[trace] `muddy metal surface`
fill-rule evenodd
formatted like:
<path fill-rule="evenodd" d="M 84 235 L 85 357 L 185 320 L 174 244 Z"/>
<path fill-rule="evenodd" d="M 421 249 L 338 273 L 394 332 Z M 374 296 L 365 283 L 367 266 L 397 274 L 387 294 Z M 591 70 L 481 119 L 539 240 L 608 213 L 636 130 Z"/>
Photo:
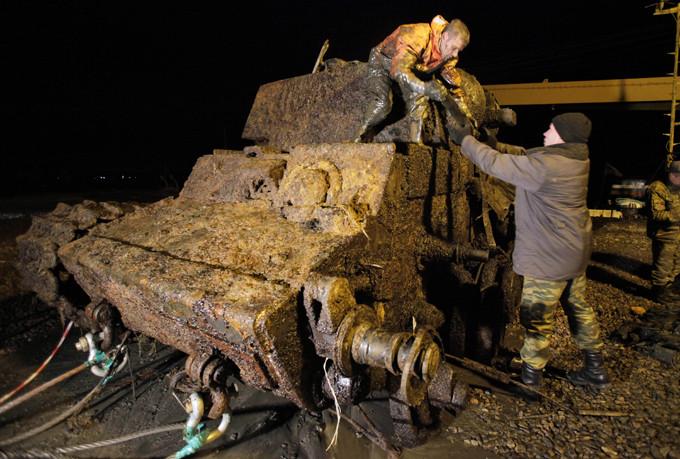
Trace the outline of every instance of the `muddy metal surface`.
<path fill-rule="evenodd" d="M 609 338 L 605 354 L 614 379 L 611 389 L 596 395 L 573 388 L 561 377 L 563 370 L 578 366 L 578 351 L 568 337 L 566 321 L 560 316 L 546 392 L 562 405 L 557 406 L 547 401 L 531 403 L 515 398 L 504 389 L 468 372 L 467 378 L 473 386 L 468 407 L 458 418 L 444 416 L 441 430 L 422 447 L 404 451 L 403 457 L 563 457 L 633 457 L 680 458 L 680 371 Z M 185 415 L 169 390 L 164 374 L 183 365 L 183 355 L 144 338 L 130 348 L 135 383 L 133 392 L 128 369 L 115 377 L 85 411 L 54 428 L 12 448 L 37 448 L 45 450 L 99 440 L 185 420 Z M 254 457 L 258 458 L 299 457 L 387 457 L 386 453 L 342 420 L 338 445 L 327 453 L 323 452 L 335 429 L 335 417 L 327 410 L 320 419 L 293 406 L 288 400 L 242 386 L 233 402 L 234 421 L 225 435 L 200 453 L 199 457 Z M 648 300 L 649 241 L 645 238 L 643 222 L 634 220 L 607 224 L 596 231 L 593 261 L 590 265 L 588 295 L 600 317 L 607 335 L 636 317 L 631 311 L 632 306 L 654 310 L 655 304 Z M 58 339 L 61 330 L 57 315 L 30 295 L 19 292 L 10 262 L 15 254 L 13 237 L 25 230 L 28 222 L 24 217 L 0 220 L 0 251 L 2 255 L 0 303 L 0 394 L 12 388 L 41 362 Z M 88 373 L 82 373 L 0 417 L 0 441 L 38 425 L 72 405 L 95 385 L 98 378 Z M 163 457 L 183 447 L 180 430 L 103 448 L 72 454 L 81 457 Z M 80 332 L 75 329 L 65 346 L 32 387 L 78 365 L 85 357 L 72 346 Z M 385 400 L 364 401 L 360 406 L 378 426 L 389 432 L 389 412 Z M 363 423 L 358 407 L 344 413 Z M 606 415 L 591 415 L 598 410 Z"/>
<path fill-rule="evenodd" d="M 335 61 L 319 72 L 263 85 L 259 90 L 242 136 L 256 143 L 240 151 L 220 150 L 199 158 L 178 197 L 141 206 L 93 200 L 71 205 L 61 203 L 51 212 L 33 218 L 29 231 L 17 238 L 18 269 L 24 286 L 43 302 L 56 307 L 63 322 L 73 319 L 80 328 L 92 332 L 82 346 L 92 350 L 91 358 L 111 349 L 127 331 L 142 334 L 190 355 L 184 369 L 172 378 L 172 388 L 184 393 L 209 393 L 208 418 L 217 419 L 228 409 L 232 390 L 224 381 L 229 374 L 257 389 L 270 391 L 304 409 L 320 411 L 332 404 L 355 405 L 379 390 L 388 393 L 394 436 L 401 448 L 422 445 L 426 433 L 440 422 L 440 410 L 460 411 L 468 393 L 452 367 L 441 359 L 442 351 L 489 359 L 500 349 L 513 349 L 519 279 L 510 268 L 512 229 L 509 212 L 513 191 L 476 171 L 447 136 L 449 127 L 471 122 L 486 136 L 517 123 L 513 110 L 503 109 L 472 75 L 457 69 L 442 106 L 429 102 L 422 124 L 423 144 L 409 142 L 412 123 L 399 108 L 360 143 L 351 142 L 362 122 L 361 108 L 372 94 L 365 77 L 365 64 Z M 498 147 L 504 151 L 522 154 L 522 148 Z M 384 426 L 374 434 L 381 439 Z"/>
<path fill-rule="evenodd" d="M 49 451 L 57 447 L 106 439 L 152 427 L 186 421 L 186 415 L 168 389 L 166 374 L 184 365 L 184 355 L 141 336 L 139 343 L 132 344 L 130 355 L 135 384 L 132 388 L 130 371 L 123 371 L 112 380 L 87 410 L 53 429 L 11 448 L 31 448 Z M 386 457 L 385 452 L 363 437 L 357 437 L 355 430 L 344 422 L 340 424 L 340 447 L 326 453 L 325 448 L 335 428 L 335 418 L 327 413 L 320 418 L 299 409 L 287 400 L 240 385 L 239 394 L 231 403 L 234 419 L 226 435 L 200 454 L 204 457 L 347 457 L 359 455 L 367 457 Z M 16 253 L 14 238 L 28 227 L 28 217 L 2 220 L 2 253 L 7 262 L 2 267 L 3 287 L 1 309 L 2 336 L 0 356 L 0 393 L 4 394 L 37 367 L 58 340 L 61 328 L 57 314 L 32 295 L 21 292 L 12 263 Z M 0 417 L 0 442 L 53 418 L 85 395 L 97 383 L 97 378 L 88 373 L 82 373 Z M 85 457 L 164 457 L 182 448 L 181 430 L 153 436 L 116 446 L 87 451 Z M 78 365 L 85 359 L 85 355 L 74 350 L 74 344 L 81 333 L 75 329 L 55 360 L 34 383 L 34 387 Z M 391 421 L 387 400 L 382 399 L 363 403 L 364 409 L 381 429 L 389 432 Z M 468 457 L 490 457 L 480 448 L 465 448 L 461 440 L 458 446 L 467 451 Z M 447 439 L 442 447 L 447 451 L 451 444 Z M 445 418 L 446 423 L 453 421 L 450 416 Z M 422 451 L 431 451 L 432 444 Z"/>

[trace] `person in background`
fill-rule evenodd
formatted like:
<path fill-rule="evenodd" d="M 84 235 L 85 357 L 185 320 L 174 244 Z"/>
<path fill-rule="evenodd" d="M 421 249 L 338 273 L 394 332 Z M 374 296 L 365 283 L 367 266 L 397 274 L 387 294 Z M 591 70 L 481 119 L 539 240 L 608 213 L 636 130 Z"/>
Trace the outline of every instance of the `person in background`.
<path fill-rule="evenodd" d="M 647 195 L 648 218 L 647 223 L 647 234 L 652 240 L 652 255 L 653 259 L 651 273 L 652 293 L 653 299 L 657 302 L 667 306 L 680 304 L 680 295 L 673 290 L 672 286 L 675 279 L 680 273 L 680 161 L 673 161 L 670 166 L 665 180 L 656 180 L 649 185 Z"/>

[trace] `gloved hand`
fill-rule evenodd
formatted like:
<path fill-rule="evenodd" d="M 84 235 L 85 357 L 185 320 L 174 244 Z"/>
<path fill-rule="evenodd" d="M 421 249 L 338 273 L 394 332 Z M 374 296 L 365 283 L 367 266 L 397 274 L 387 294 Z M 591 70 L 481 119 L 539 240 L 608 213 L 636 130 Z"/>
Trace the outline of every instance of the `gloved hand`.
<path fill-rule="evenodd" d="M 479 140 L 495 150 L 498 142 L 494 133 L 490 129 L 483 127 L 480 132 L 480 136 Z"/>
<path fill-rule="evenodd" d="M 431 100 L 435 101 L 440 102 L 444 101 L 448 93 L 447 89 L 439 80 L 433 80 L 425 83 L 425 95 Z"/>
<path fill-rule="evenodd" d="M 506 126 L 513 127 L 517 125 L 517 115 L 515 111 L 511 109 L 507 108 L 502 108 L 499 112 L 499 119 L 502 123 L 502 124 Z"/>
<path fill-rule="evenodd" d="M 469 122 L 465 122 L 465 124 L 451 123 L 447 126 L 448 131 L 451 138 L 456 144 L 461 145 L 463 140 L 465 136 L 473 134 L 473 125 Z"/>

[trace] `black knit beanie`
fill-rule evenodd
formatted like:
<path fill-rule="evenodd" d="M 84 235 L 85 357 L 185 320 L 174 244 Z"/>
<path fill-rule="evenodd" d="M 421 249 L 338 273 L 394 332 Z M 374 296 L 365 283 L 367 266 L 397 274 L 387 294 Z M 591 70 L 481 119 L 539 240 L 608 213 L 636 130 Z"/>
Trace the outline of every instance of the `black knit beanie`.
<path fill-rule="evenodd" d="M 592 124 L 588 117 L 581 113 L 575 112 L 570 113 L 564 113 L 556 116 L 552 119 L 552 123 L 560 136 L 565 142 L 580 143 L 587 143 L 591 132 Z"/>

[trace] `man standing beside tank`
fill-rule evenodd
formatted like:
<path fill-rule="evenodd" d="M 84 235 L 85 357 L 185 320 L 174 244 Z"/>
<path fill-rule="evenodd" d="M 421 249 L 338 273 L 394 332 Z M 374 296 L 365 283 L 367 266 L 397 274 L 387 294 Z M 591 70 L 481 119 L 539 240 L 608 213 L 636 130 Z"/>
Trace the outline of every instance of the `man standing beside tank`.
<path fill-rule="evenodd" d="M 470 32 L 463 22 L 457 19 L 448 22 L 438 14 L 429 24 L 423 23 L 401 25 L 383 41 L 371 50 L 368 63 L 368 83 L 371 99 L 367 107 L 362 124 L 355 140 L 360 141 L 367 132 L 386 118 L 392 109 L 392 79 L 398 83 L 404 101 L 409 122 L 409 141 L 422 143 L 422 129 L 424 120 L 427 115 L 427 99 L 442 102 L 447 94 L 447 89 L 439 80 L 427 78 L 445 65 L 451 66 L 456 64 L 459 52 L 466 47 L 470 39 Z"/>
<path fill-rule="evenodd" d="M 666 306 L 673 306 L 680 303 L 680 295 L 672 290 L 673 282 L 680 272 L 680 161 L 673 161 L 668 170 L 667 181 L 658 180 L 651 183 L 648 189 L 648 209 L 647 234 L 652 240 L 652 253 L 653 259 L 651 275 L 653 299 Z"/>
<path fill-rule="evenodd" d="M 548 361 L 550 341 L 553 331 L 555 309 L 560 301 L 568 317 L 571 333 L 584 355 L 584 367 L 578 371 L 568 373 L 569 380 L 574 384 L 602 388 L 610 382 L 604 366 L 599 324 L 592 308 L 586 301 L 586 269 L 591 252 L 592 226 L 586 202 L 589 167 L 589 152 L 587 144 L 591 131 L 591 121 L 581 113 L 566 113 L 554 117 L 544 136 L 544 146 L 531 149 L 523 156 L 502 154 L 471 136 L 472 127 L 468 126 L 450 128 L 451 138 L 461 146 L 462 154 L 474 163 L 484 172 L 516 186 L 515 205 L 516 236 L 513 257 L 513 270 L 524 277 L 519 319 L 526 330 L 524 342 L 520 353 L 522 361 L 521 380 L 532 388 L 539 388 L 542 378 L 542 372 Z"/>

